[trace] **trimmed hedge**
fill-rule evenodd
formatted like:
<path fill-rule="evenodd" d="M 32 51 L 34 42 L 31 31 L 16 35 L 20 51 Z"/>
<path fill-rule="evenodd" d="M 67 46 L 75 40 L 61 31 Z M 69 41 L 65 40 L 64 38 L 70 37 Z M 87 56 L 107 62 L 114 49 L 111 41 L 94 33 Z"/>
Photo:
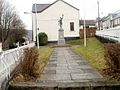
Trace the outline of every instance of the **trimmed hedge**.
<path fill-rule="evenodd" d="M 111 78 L 115 78 L 120 79 L 120 44 L 118 43 L 109 43 L 104 45 L 105 51 L 105 56 L 106 64 L 108 67 L 108 69 L 106 71 L 107 74 L 111 76 L 113 77 Z"/>
<path fill-rule="evenodd" d="M 39 44 L 40 46 L 45 45 L 48 43 L 48 37 L 46 33 L 42 32 L 38 34 Z"/>

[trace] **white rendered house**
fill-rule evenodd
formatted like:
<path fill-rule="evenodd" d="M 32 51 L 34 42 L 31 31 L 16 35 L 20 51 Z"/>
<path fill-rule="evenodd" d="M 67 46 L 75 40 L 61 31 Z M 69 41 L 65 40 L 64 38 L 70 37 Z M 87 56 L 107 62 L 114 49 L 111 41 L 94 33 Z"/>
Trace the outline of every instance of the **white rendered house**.
<path fill-rule="evenodd" d="M 45 32 L 48 36 L 48 41 L 58 41 L 58 31 L 60 27 L 58 24 L 58 21 L 63 14 L 64 16 L 63 21 L 64 37 L 67 38 L 79 37 L 79 9 L 78 9 L 73 6 L 62 0 L 58 0 L 56 1 L 51 4 L 33 4 L 32 10 L 32 14 L 33 28 L 33 38 L 35 42 L 36 38 L 35 40 L 36 34 L 36 29 L 38 33 L 43 32 Z M 37 22 L 37 26 L 36 28 L 36 24 Z M 36 12 L 37 10 L 37 14 Z M 37 30 L 38 29 L 40 30 Z"/>

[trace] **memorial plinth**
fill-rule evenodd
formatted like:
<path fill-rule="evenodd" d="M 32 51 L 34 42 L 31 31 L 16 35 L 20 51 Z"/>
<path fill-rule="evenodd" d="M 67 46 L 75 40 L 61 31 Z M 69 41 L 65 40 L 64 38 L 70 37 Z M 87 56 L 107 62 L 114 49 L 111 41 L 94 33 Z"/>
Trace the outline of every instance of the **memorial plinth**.
<path fill-rule="evenodd" d="M 61 46 L 65 45 L 64 32 L 64 31 L 61 27 L 58 31 L 58 45 Z"/>

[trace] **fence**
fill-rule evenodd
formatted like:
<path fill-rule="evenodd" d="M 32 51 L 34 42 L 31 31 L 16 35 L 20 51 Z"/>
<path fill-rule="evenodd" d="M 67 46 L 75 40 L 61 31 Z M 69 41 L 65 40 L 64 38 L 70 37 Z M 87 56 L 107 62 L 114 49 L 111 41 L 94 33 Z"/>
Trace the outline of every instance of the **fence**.
<path fill-rule="evenodd" d="M 98 31 L 96 31 L 96 36 L 102 37 L 107 39 L 112 40 L 119 42 L 120 42 L 120 28 L 111 28 L 113 29 L 109 29 Z"/>
<path fill-rule="evenodd" d="M 23 52 L 23 49 L 28 47 L 32 47 L 36 45 L 33 43 L 23 46 L 13 49 L 5 51 L 3 51 L 0 55 L 0 88 L 1 86 L 1 85 L 4 80 L 9 78 L 10 76 L 11 71 L 13 71 L 13 70 L 19 63 L 19 59 L 21 56 Z"/>
<path fill-rule="evenodd" d="M 86 28 L 86 35 L 87 37 L 91 37 L 95 36 L 96 28 Z M 80 38 L 84 38 L 84 29 L 80 29 Z"/>

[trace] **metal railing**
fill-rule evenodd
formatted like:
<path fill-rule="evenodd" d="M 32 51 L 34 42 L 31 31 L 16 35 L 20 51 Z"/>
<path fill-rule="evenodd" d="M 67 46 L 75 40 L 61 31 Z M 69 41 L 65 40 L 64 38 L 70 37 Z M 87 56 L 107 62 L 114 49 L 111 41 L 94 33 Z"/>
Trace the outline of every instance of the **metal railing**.
<path fill-rule="evenodd" d="M 1 52 L 0 55 L 0 86 L 1 88 L 1 84 L 2 84 L 4 80 L 6 80 L 10 78 L 11 70 L 12 72 L 14 68 L 19 64 L 20 60 L 19 58 L 21 57 L 23 53 L 23 49 L 29 47 L 34 47 L 35 45 L 36 44 L 33 43 L 23 46 L 13 49 Z"/>
<path fill-rule="evenodd" d="M 120 28 L 110 28 L 112 29 L 107 29 L 99 31 L 96 31 L 96 36 L 97 36 L 109 39 L 109 40 L 113 40 L 119 42 L 120 42 Z"/>

